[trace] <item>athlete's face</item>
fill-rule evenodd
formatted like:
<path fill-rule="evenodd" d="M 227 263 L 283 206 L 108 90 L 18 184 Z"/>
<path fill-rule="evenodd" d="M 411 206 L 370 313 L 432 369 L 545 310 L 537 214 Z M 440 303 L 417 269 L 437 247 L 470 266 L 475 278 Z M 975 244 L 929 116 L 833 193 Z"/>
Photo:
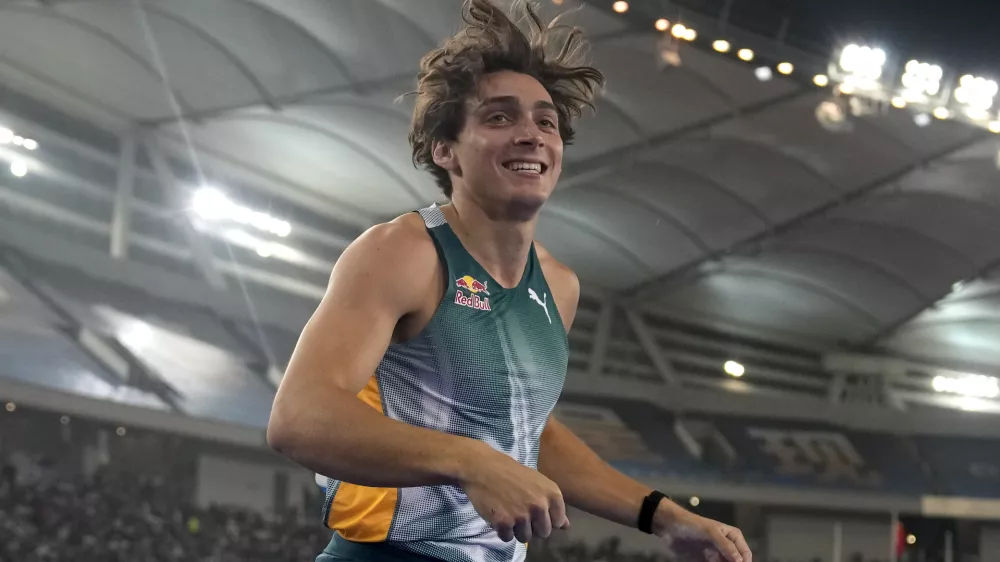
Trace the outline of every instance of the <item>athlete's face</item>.
<path fill-rule="evenodd" d="M 487 206 L 534 212 L 547 200 L 554 188 L 561 172 L 563 144 L 559 131 L 558 114 L 547 91 L 537 80 L 527 75 L 505 71 L 487 75 L 482 79 L 477 92 L 468 102 L 464 125 L 456 142 L 439 143 L 435 151 L 435 161 L 451 173 L 456 196 L 468 196 Z"/>

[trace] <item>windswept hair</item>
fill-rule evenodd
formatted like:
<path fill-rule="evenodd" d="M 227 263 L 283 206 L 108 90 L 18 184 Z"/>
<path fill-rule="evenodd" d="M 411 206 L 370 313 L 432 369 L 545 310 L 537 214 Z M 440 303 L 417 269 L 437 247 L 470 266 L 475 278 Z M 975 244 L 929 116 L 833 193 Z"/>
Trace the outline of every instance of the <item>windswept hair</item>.
<path fill-rule="evenodd" d="M 560 134 L 564 144 L 571 144 L 574 137 L 572 120 L 580 116 L 585 107 L 593 108 L 594 97 L 604 84 L 604 77 L 599 70 L 582 62 L 588 47 L 581 29 L 561 24 L 558 17 L 547 26 L 543 24 L 534 6 L 525 0 L 516 0 L 512 11 L 519 21 L 514 21 L 488 0 L 466 0 L 463 6 L 464 28 L 438 48 L 428 53 L 421 59 L 415 105 L 409 135 L 414 165 L 429 170 L 447 198 L 451 196 L 453 187 L 448 172 L 434 163 L 432 154 L 434 141 L 456 140 L 464 124 L 467 98 L 474 94 L 482 76 L 499 71 L 511 71 L 532 76 L 540 82 L 550 95 L 558 113 Z M 526 25 L 527 31 L 520 29 L 518 22 Z"/>

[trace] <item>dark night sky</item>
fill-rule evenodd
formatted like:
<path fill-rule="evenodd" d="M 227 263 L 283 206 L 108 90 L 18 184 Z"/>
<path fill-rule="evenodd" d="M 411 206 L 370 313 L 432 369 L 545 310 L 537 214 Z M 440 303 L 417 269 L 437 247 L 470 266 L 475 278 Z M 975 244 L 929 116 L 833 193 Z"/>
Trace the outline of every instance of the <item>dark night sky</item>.
<path fill-rule="evenodd" d="M 788 42 L 818 52 L 830 51 L 837 40 L 850 40 L 883 46 L 888 51 L 906 59 L 915 58 L 935 62 L 966 72 L 1000 77 L 1000 33 L 995 31 L 1000 24 L 1000 0 L 734 0 L 731 20 L 733 24 L 766 35 L 776 35 L 784 16 L 791 17 Z M 654 11 L 661 9 L 676 11 L 677 7 L 682 6 L 710 15 L 719 13 L 726 0 L 638 0 L 637 4 Z"/>

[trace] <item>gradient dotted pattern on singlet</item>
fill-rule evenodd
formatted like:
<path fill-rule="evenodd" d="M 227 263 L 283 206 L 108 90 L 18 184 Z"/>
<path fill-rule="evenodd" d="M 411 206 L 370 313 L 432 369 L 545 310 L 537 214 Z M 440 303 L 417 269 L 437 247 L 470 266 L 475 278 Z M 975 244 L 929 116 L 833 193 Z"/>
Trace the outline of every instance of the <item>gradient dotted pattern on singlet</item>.
<path fill-rule="evenodd" d="M 444 259 L 449 277 L 449 288 L 437 312 L 422 333 L 410 341 L 390 346 L 376 372 L 386 416 L 412 424 L 480 440 L 528 467 L 536 468 L 540 435 L 561 392 L 568 362 L 568 341 L 533 248 L 520 285 L 508 290 L 495 285 L 481 266 L 465 250 L 435 205 L 420 212 Z M 524 544 L 503 542 L 477 513 L 462 490 L 451 485 L 400 489 L 398 503 L 387 541 L 399 548 L 440 559 L 473 562 L 517 562 L 524 558 Z M 475 310 L 455 303 L 455 279 L 467 275 L 488 284 L 491 311 Z M 545 300 L 548 311 L 528 296 L 529 287 Z"/>

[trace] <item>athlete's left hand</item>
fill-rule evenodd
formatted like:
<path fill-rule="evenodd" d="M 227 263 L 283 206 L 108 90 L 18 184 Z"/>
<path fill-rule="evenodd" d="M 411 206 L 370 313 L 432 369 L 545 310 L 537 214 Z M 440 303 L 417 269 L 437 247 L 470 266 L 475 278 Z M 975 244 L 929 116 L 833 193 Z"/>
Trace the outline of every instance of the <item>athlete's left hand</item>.
<path fill-rule="evenodd" d="M 738 528 L 696 515 L 669 501 L 665 498 L 658 507 L 653 520 L 653 532 L 665 541 L 669 550 L 678 562 L 752 562 L 752 554 L 741 532 Z"/>

